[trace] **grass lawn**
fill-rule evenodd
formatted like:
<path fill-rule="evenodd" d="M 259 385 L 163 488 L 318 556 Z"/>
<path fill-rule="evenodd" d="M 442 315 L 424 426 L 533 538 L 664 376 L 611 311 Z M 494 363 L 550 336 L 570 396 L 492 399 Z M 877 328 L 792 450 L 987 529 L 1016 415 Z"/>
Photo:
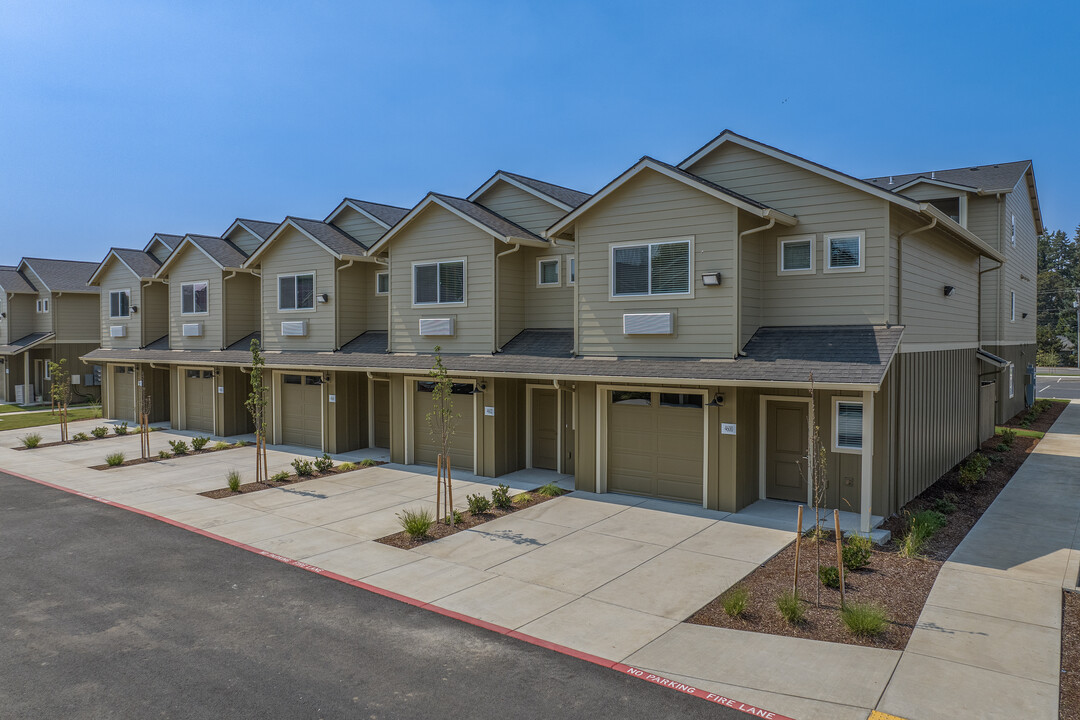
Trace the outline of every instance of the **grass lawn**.
<path fill-rule="evenodd" d="M 0 403 L 0 413 L 22 412 L 35 411 L 40 411 L 43 406 L 37 406 L 29 407 L 12 404 L 4 404 Z M 82 407 L 94 407 L 93 405 L 87 404 L 82 404 L 78 405 L 70 405 L 69 409 L 81 408 Z"/>
<path fill-rule="evenodd" d="M 18 429 L 55 424 L 59 423 L 59 416 L 46 411 L 0 417 L 0 431 Z M 78 408 L 69 410 L 68 417 L 69 421 L 73 421 L 100 417 L 100 412 L 95 406 L 85 408 Z"/>

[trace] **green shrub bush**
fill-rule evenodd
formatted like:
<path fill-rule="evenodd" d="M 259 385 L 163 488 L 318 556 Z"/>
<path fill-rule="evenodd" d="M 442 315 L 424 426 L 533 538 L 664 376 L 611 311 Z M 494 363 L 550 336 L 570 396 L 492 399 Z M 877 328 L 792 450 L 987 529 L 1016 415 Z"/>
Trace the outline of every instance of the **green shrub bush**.
<path fill-rule="evenodd" d="M 780 594 L 777 599 L 777 607 L 782 617 L 790 624 L 801 624 L 805 619 L 805 611 L 798 596 L 789 590 Z"/>
<path fill-rule="evenodd" d="M 106 437 L 108 434 L 109 430 L 107 426 L 99 426 L 91 429 L 91 434 L 96 438 L 100 439 Z"/>
<path fill-rule="evenodd" d="M 211 446 L 213 450 L 218 451 L 232 448 L 233 446 L 226 442 L 222 441 L 217 441 Z"/>
<path fill-rule="evenodd" d="M 206 446 L 210 439 L 209 437 L 194 437 L 191 441 L 191 445 L 193 450 L 197 452 L 202 450 Z"/>
<path fill-rule="evenodd" d="M 160 450 L 158 454 L 159 459 L 169 459 L 173 457 L 172 453 L 165 450 Z"/>
<path fill-rule="evenodd" d="M 227 485 L 230 491 L 235 492 L 239 492 L 241 484 L 241 476 L 238 470 L 229 470 L 226 475 Z"/>
<path fill-rule="evenodd" d="M 1002 430 L 1001 437 L 1002 438 L 1001 442 L 1007 446 L 1011 447 L 1015 441 L 1017 436 L 1016 431 L 1012 429 L 1007 428 Z"/>
<path fill-rule="evenodd" d="M 123 436 L 128 434 L 128 422 L 121 422 L 120 424 L 114 425 L 113 430 L 114 434 L 118 436 Z"/>
<path fill-rule="evenodd" d="M 507 510 L 512 509 L 512 501 L 509 494 L 509 487 L 503 484 L 499 484 L 496 489 L 492 491 L 492 501 L 496 508 Z"/>
<path fill-rule="evenodd" d="M 850 632 L 857 637 L 874 637 L 882 633 L 888 623 L 888 617 L 884 610 L 877 605 L 865 603 L 849 603 L 841 611 L 841 619 Z"/>
<path fill-rule="evenodd" d="M 91 439 L 89 435 L 83 432 L 79 432 L 72 437 L 72 441 L 86 441 Z"/>
<path fill-rule="evenodd" d="M 169 443 L 175 456 L 183 456 L 189 454 L 189 446 L 184 440 L 177 440 L 175 441 L 169 441 Z"/>
<path fill-rule="evenodd" d="M 426 537 L 434 522 L 432 514 L 429 509 L 411 510 L 407 509 L 398 514 L 399 522 L 406 534 L 415 539 Z"/>
<path fill-rule="evenodd" d="M 960 472 L 958 481 L 961 486 L 966 489 L 974 488 L 983 478 L 988 470 L 991 464 L 988 458 L 980 453 L 976 452 L 967 459 L 960 467 Z"/>
<path fill-rule="evenodd" d="M 309 460 L 301 458 L 295 458 L 291 464 L 297 474 L 301 477 L 308 477 L 314 475 L 315 469 L 314 464 Z"/>
<path fill-rule="evenodd" d="M 955 502 L 947 497 L 943 497 L 935 500 L 933 507 L 934 510 L 944 515 L 950 515 L 956 512 L 957 508 Z"/>
<path fill-rule="evenodd" d="M 39 433 L 30 433 L 20 439 L 21 442 L 25 448 L 30 449 L 38 447 L 42 440 L 42 435 Z"/>
<path fill-rule="evenodd" d="M 529 502 L 533 497 L 527 492 L 522 492 L 512 497 L 512 502 L 515 504 L 524 504 Z"/>
<path fill-rule="evenodd" d="M 549 483 L 538 488 L 537 488 L 535 492 L 541 495 L 549 497 L 558 497 L 566 492 L 553 483 Z"/>
<path fill-rule="evenodd" d="M 275 474 L 269 478 L 270 482 L 283 482 L 290 477 L 290 473 L 284 470 L 275 473 Z"/>
<path fill-rule="evenodd" d="M 106 455 L 106 463 L 111 467 L 121 466 L 124 463 L 125 457 L 123 453 L 119 452 L 117 452 Z"/>
<path fill-rule="evenodd" d="M 870 537 L 853 534 L 846 539 L 842 551 L 842 560 L 845 568 L 850 571 L 858 570 L 867 566 L 871 561 L 873 544 Z"/>
<path fill-rule="evenodd" d="M 470 513 L 474 515 L 478 515 L 486 513 L 491 509 L 491 501 L 485 496 L 481 494 L 473 494 L 467 496 L 468 508 Z"/>
<path fill-rule="evenodd" d="M 926 509 L 915 513 L 910 520 L 911 526 L 924 526 L 931 536 L 947 524 L 947 518 L 945 514 L 936 510 Z"/>
<path fill-rule="evenodd" d="M 315 468 L 319 473 L 323 473 L 327 472 L 333 468 L 335 463 L 329 455 L 325 453 L 320 457 L 314 459 L 313 464 Z"/>
<path fill-rule="evenodd" d="M 840 574 L 839 569 L 835 566 L 828 565 L 818 567 L 818 574 L 820 582 L 826 587 L 833 588 L 840 588 Z"/>
<path fill-rule="evenodd" d="M 337 466 L 341 472 L 348 472 L 353 471 L 357 469 L 357 464 L 350 462 L 344 462 Z"/>
<path fill-rule="evenodd" d="M 373 459 L 369 458 L 365 458 L 360 461 L 360 466 L 364 468 L 375 467 L 378 463 Z"/>
<path fill-rule="evenodd" d="M 947 523 L 947 519 L 944 514 L 935 510 L 922 510 L 909 517 L 907 533 L 902 538 L 899 549 L 899 554 L 904 557 L 911 558 L 917 558 L 921 556 L 924 547 L 931 537 Z"/>
<path fill-rule="evenodd" d="M 721 601 L 724 610 L 727 615 L 731 617 L 740 617 L 746 612 L 749 602 L 749 591 L 744 586 L 736 586 L 722 596 Z"/>
<path fill-rule="evenodd" d="M 463 516 L 461 512 L 456 509 L 452 511 L 453 515 L 453 524 L 461 524 L 463 520 Z M 444 519 L 445 524 L 451 524 L 451 518 L 450 514 L 447 514 Z"/>

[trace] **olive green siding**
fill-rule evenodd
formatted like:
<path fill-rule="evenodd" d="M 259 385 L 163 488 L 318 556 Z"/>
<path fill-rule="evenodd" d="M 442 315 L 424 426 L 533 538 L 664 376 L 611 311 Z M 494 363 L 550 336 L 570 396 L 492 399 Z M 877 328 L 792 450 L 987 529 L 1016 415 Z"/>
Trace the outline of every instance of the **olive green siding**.
<path fill-rule="evenodd" d="M 28 294 L 16 294 L 12 298 L 9 294 L 5 311 L 8 316 L 5 320 L 8 333 L 8 341 L 18 340 L 34 332 L 36 319 L 35 310 L 36 295 Z"/>
<path fill-rule="evenodd" d="M 57 343 L 90 343 L 100 346 L 99 322 L 100 312 L 98 295 L 87 293 L 63 293 L 54 297 L 51 312 L 54 317 L 54 329 Z"/>
<path fill-rule="evenodd" d="M 262 280 L 262 344 L 266 350 L 298 350 L 331 351 L 337 348 L 335 319 L 338 302 L 335 273 L 336 262 L 334 257 L 294 228 L 288 226 L 260 257 Z M 328 294 L 328 303 L 315 303 L 313 310 L 278 310 L 278 276 L 299 273 L 315 273 L 315 294 Z M 282 337 L 280 324 L 285 321 L 306 321 L 308 325 L 306 337 Z"/>
<path fill-rule="evenodd" d="M 38 275 L 28 265 L 24 269 L 24 274 L 33 286 L 38 289 L 37 295 L 33 297 L 33 303 L 31 304 L 30 329 L 27 334 L 31 332 L 53 332 L 53 315 L 51 306 L 49 313 L 40 313 L 36 311 L 36 301 L 47 299 L 52 303 L 52 295 Z"/>
<path fill-rule="evenodd" d="M 706 288 L 699 279 L 703 272 L 720 271 L 725 278 L 733 275 L 737 209 L 728 204 L 649 169 L 632 178 L 581 218 L 577 226 L 576 238 L 579 261 L 577 295 L 578 308 L 577 343 L 580 355 L 682 356 L 735 357 L 734 290 L 730 283 Z M 611 299 L 611 245 L 632 241 L 642 241 L 693 238 L 690 282 L 693 296 L 656 296 Z M 628 336 L 623 334 L 624 313 L 674 312 L 676 316 L 674 336 Z"/>
<path fill-rule="evenodd" d="M 728 279 L 737 283 L 740 300 L 741 333 L 739 342 L 740 350 L 761 326 L 763 300 L 762 295 L 763 273 L 767 271 L 763 266 L 762 240 L 752 234 L 742 238 L 740 252 L 740 269 L 738 277 Z M 761 220 L 741 210 L 738 214 L 739 233 L 761 226 Z"/>
<path fill-rule="evenodd" d="M 1005 196 L 1003 226 L 1003 252 L 1007 260 L 1001 271 L 1002 292 L 1001 331 L 995 339 L 1005 343 L 1034 343 L 1037 314 L 1037 236 L 1032 209 L 1027 190 L 1026 178 L 1021 178 L 1011 193 Z M 1014 247 L 1010 241 L 1010 228 L 1012 215 L 1016 217 L 1016 243 Z M 1015 318 L 1010 317 L 1010 292 L 1016 292 Z"/>
<path fill-rule="evenodd" d="M 360 213 L 347 206 L 334 218 L 330 222 L 360 242 L 366 247 L 372 246 L 386 232 L 386 228 Z"/>
<path fill-rule="evenodd" d="M 223 281 L 224 291 L 223 296 L 224 310 L 223 347 L 227 347 L 260 329 L 260 299 L 261 283 L 259 278 L 249 273 L 240 273 Z"/>
<path fill-rule="evenodd" d="M 1026 344 L 1004 344 L 984 343 L 983 347 L 989 352 L 1013 363 L 1013 397 L 1009 398 L 1009 372 L 1007 368 L 996 370 L 988 365 L 983 365 L 980 369 L 982 373 L 990 373 L 984 378 L 995 380 L 997 385 L 997 410 L 994 421 L 1002 424 L 1025 409 L 1025 384 L 1027 364 L 1035 364 L 1036 343 Z"/>
<path fill-rule="evenodd" d="M 544 231 L 564 215 L 566 211 L 532 194 L 504 181 L 499 180 L 474 201 L 538 235 L 542 235 Z"/>
<path fill-rule="evenodd" d="M 217 434 L 223 436 L 232 436 L 246 434 L 254 431 L 254 426 L 245 404 L 250 391 L 249 376 L 237 368 L 223 367 L 216 370 L 214 393 L 217 403 Z M 224 389 L 224 393 L 218 392 L 219 387 Z"/>
<path fill-rule="evenodd" d="M 249 256 L 262 244 L 263 240 L 257 236 L 241 227 L 237 227 L 225 238 L 229 240 L 241 250 L 245 255 Z"/>
<path fill-rule="evenodd" d="M 930 183 L 917 183 L 917 184 L 907 187 L 900 191 L 903 196 L 920 201 L 924 201 L 967 196 L 966 192 Z M 885 188 L 895 191 L 896 186 L 890 187 Z"/>
<path fill-rule="evenodd" d="M 189 243 L 179 250 L 179 254 L 170 266 L 168 274 L 170 328 L 169 326 L 170 348 L 174 350 L 215 350 L 223 348 L 223 271 L 203 252 Z M 184 283 L 206 281 L 208 285 L 208 311 L 203 314 L 181 314 L 181 290 Z M 183 337 L 182 325 L 192 323 L 202 323 L 202 335 L 198 337 Z"/>
<path fill-rule="evenodd" d="M 141 318 L 141 330 L 144 346 L 169 335 L 169 287 L 161 282 L 154 282 L 148 285 L 141 284 L 140 294 L 141 298 L 138 314 Z"/>
<path fill-rule="evenodd" d="M 505 245 L 458 216 L 432 203 L 392 240 L 390 270 L 391 274 L 390 347 L 394 352 L 429 352 L 438 344 L 446 353 L 489 353 L 494 349 L 493 318 L 493 263 L 495 252 L 509 249 Z M 434 304 L 413 307 L 413 262 L 466 259 L 465 272 L 466 281 L 465 304 Z M 419 335 L 419 319 L 424 318 L 447 318 L 455 318 L 455 333 L 453 337 L 427 337 Z"/>
<path fill-rule="evenodd" d="M 110 259 L 106 270 L 98 278 L 100 293 L 98 304 L 100 341 L 103 348 L 114 349 L 122 349 L 139 348 L 146 344 L 143 338 L 142 327 L 142 313 L 145 307 L 142 297 L 141 281 L 125 266 L 114 259 Z M 127 318 L 111 318 L 110 314 L 111 292 L 125 290 L 130 291 L 130 305 L 138 307 L 139 312 L 132 314 Z M 126 336 L 121 338 L 111 337 L 111 329 L 114 325 L 126 327 Z"/>
<path fill-rule="evenodd" d="M 497 259 L 498 297 L 498 343 L 500 347 L 524 329 L 531 328 L 550 329 L 573 328 L 574 286 L 569 283 L 569 259 L 574 255 L 574 248 L 565 246 L 538 248 L 526 247 Z M 559 258 L 559 281 L 557 285 L 539 286 L 539 260 L 553 257 Z"/>
<path fill-rule="evenodd" d="M 332 453 L 341 453 L 368 447 L 368 387 L 367 378 L 364 373 L 348 372 L 334 372 L 327 392 L 334 395 L 336 401 L 328 405 L 331 433 L 328 442 L 328 451 Z"/>
<path fill-rule="evenodd" d="M 163 243 L 159 240 L 153 240 L 146 250 L 160 263 L 162 263 L 171 255 L 172 251 Z"/>
<path fill-rule="evenodd" d="M 368 331 L 385 331 L 387 326 L 387 295 L 376 295 L 376 274 L 384 270 L 385 266 L 371 262 L 360 262 L 348 267 L 344 265 L 338 270 L 337 283 L 339 297 L 338 308 L 338 346 L 344 345 L 358 336 Z"/>

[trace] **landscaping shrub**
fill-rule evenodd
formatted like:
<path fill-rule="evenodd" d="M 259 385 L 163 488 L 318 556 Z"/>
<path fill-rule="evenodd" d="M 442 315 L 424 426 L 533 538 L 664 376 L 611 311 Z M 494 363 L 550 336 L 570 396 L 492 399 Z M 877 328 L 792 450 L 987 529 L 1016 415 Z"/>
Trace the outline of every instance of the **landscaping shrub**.
<path fill-rule="evenodd" d="M 107 436 L 109 431 L 108 426 L 99 426 L 92 429 L 91 433 L 94 437 L 99 439 Z"/>
<path fill-rule="evenodd" d="M 924 547 L 931 537 L 947 523 L 947 519 L 944 514 L 935 510 L 923 510 L 909 517 L 908 530 L 900 543 L 899 554 L 904 557 L 911 558 L 920 557 Z"/>
<path fill-rule="evenodd" d="M 558 497 L 566 492 L 553 483 L 549 483 L 536 489 L 536 492 L 541 495 L 551 497 Z"/>
<path fill-rule="evenodd" d="M 228 489 L 233 492 L 238 492 L 241 485 L 241 476 L 238 470 L 229 470 L 226 477 Z"/>
<path fill-rule="evenodd" d="M 722 600 L 723 609 L 728 616 L 735 617 L 740 617 L 746 612 L 749 602 L 749 592 L 744 586 L 736 586 L 723 595 Z"/>
<path fill-rule="evenodd" d="M 463 516 L 461 512 L 456 509 L 452 511 L 453 515 L 453 523 L 451 523 L 451 517 L 449 513 L 444 519 L 444 522 L 449 525 L 450 524 L 460 524 L 463 520 Z"/>
<path fill-rule="evenodd" d="M 1002 443 L 1010 448 L 1015 441 L 1017 435 L 1015 430 L 1006 428 L 1001 432 Z"/>
<path fill-rule="evenodd" d="M 357 469 L 357 464 L 350 462 L 342 462 L 337 468 L 342 472 L 347 472 L 352 471 Z"/>
<path fill-rule="evenodd" d="M 945 495 L 941 498 L 936 499 L 933 505 L 933 510 L 945 515 L 953 514 L 957 509 L 955 502 Z"/>
<path fill-rule="evenodd" d="M 499 484 L 496 489 L 492 491 L 492 502 L 498 509 L 508 510 L 512 508 L 512 501 L 509 494 L 509 487 L 503 484 Z"/>
<path fill-rule="evenodd" d="M 467 495 L 468 508 L 470 513 L 474 515 L 478 515 L 486 513 L 491 509 L 491 502 L 486 496 L 479 494 Z"/>
<path fill-rule="evenodd" d="M 160 450 L 158 454 L 159 459 L 169 459 L 173 457 L 172 453 L 165 450 Z"/>
<path fill-rule="evenodd" d="M 1002 453 L 1009 451 L 1010 446 L 1003 442 L 995 446 L 995 451 Z"/>
<path fill-rule="evenodd" d="M 963 463 L 960 467 L 959 484 L 966 489 L 970 489 L 976 486 L 979 481 L 983 479 L 991 464 L 988 458 L 980 453 L 976 452 Z"/>
<path fill-rule="evenodd" d="M 411 510 L 407 509 L 398 514 L 399 522 L 406 534 L 415 539 L 426 537 L 431 527 L 434 523 L 434 519 L 432 514 L 429 509 Z"/>
<path fill-rule="evenodd" d="M 213 450 L 218 451 L 228 449 L 234 447 L 227 442 L 221 441 L 216 441 L 212 447 Z"/>
<path fill-rule="evenodd" d="M 270 477 L 270 482 L 282 482 L 288 479 L 291 474 L 286 471 L 282 470 Z"/>
<path fill-rule="evenodd" d="M 523 504 L 529 502 L 533 497 L 527 492 L 523 492 L 516 495 L 512 497 L 512 502 L 516 504 Z"/>
<path fill-rule="evenodd" d="M 313 463 L 309 460 L 301 458 L 295 458 L 291 464 L 298 476 L 307 477 L 314 475 L 315 469 Z"/>
<path fill-rule="evenodd" d="M 209 437 L 194 437 L 191 441 L 191 445 L 193 450 L 197 452 L 202 450 L 206 446 L 210 439 Z"/>
<path fill-rule="evenodd" d="M 42 437 L 40 433 L 30 433 L 23 437 L 21 441 L 24 447 L 28 449 L 36 448 L 42 442 Z"/>
<path fill-rule="evenodd" d="M 947 524 L 947 517 L 942 513 L 936 510 L 932 510 L 928 509 L 919 511 L 912 516 L 910 522 L 912 526 L 920 525 L 925 526 L 931 536 Z"/>
<path fill-rule="evenodd" d="M 793 592 L 789 590 L 780 594 L 777 599 L 777 607 L 782 617 L 790 624 L 801 624 L 805 619 L 805 611 L 798 596 Z"/>
<path fill-rule="evenodd" d="M 121 466 L 124 463 L 125 457 L 123 453 L 119 452 L 117 452 L 106 455 L 106 463 L 111 467 Z"/>
<path fill-rule="evenodd" d="M 833 588 L 840 588 L 840 574 L 839 569 L 835 566 L 828 565 L 818 567 L 818 574 L 820 582 L 826 587 Z"/>
<path fill-rule="evenodd" d="M 366 468 L 373 467 L 377 465 L 376 461 L 370 458 L 366 458 L 360 461 L 360 467 Z"/>
<path fill-rule="evenodd" d="M 72 438 L 73 441 L 86 441 L 90 439 L 90 436 L 86 433 L 80 432 L 75 434 Z"/>
<path fill-rule="evenodd" d="M 841 619 L 850 632 L 857 637 L 873 637 L 882 633 L 888 622 L 888 618 L 883 608 L 873 604 L 865 603 L 849 603 L 841 611 Z"/>
<path fill-rule="evenodd" d="M 252 444 L 251 442 L 244 440 L 239 440 L 233 443 L 233 447 L 245 447 Z"/>
<path fill-rule="evenodd" d="M 328 454 L 324 453 L 321 457 L 314 459 L 313 464 L 316 470 L 320 473 L 325 473 L 334 468 L 334 462 Z"/>
<path fill-rule="evenodd" d="M 128 422 L 122 422 L 119 424 L 114 426 L 113 429 L 114 434 L 118 436 L 123 436 L 128 434 Z"/>
<path fill-rule="evenodd" d="M 858 570 L 867 566 L 871 560 L 873 544 L 870 537 L 854 534 L 846 539 L 842 551 L 842 560 L 845 568 L 850 571 Z"/>
<path fill-rule="evenodd" d="M 175 441 L 169 441 L 169 443 L 175 456 L 183 456 L 189 454 L 189 447 L 185 441 L 181 440 L 177 440 Z"/>

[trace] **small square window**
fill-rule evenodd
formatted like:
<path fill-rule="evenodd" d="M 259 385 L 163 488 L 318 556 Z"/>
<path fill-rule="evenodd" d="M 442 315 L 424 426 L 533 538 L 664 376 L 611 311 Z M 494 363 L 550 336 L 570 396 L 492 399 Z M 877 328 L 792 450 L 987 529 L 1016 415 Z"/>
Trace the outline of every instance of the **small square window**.
<path fill-rule="evenodd" d="M 381 272 L 376 274 L 376 295 L 387 295 L 389 292 L 389 272 Z"/>
<path fill-rule="evenodd" d="M 314 274 L 310 273 L 278 276 L 278 310 L 313 310 L 315 305 L 315 289 Z"/>
<path fill-rule="evenodd" d="M 814 236 L 780 240 L 779 257 L 779 273 L 812 273 L 814 269 Z"/>
<path fill-rule="evenodd" d="M 465 262 L 461 260 L 454 260 L 431 263 L 417 264 L 413 266 L 413 275 L 414 305 L 435 304 L 465 304 Z"/>
<path fill-rule="evenodd" d="M 538 264 L 538 286 L 556 286 L 560 285 L 560 260 L 557 258 L 541 259 Z"/>
<path fill-rule="evenodd" d="M 624 297 L 658 295 L 690 295 L 692 291 L 691 280 L 692 272 L 691 267 L 692 255 L 690 239 L 639 244 L 619 245 L 611 247 L 611 297 Z"/>
<path fill-rule="evenodd" d="M 611 400 L 612 404 L 632 405 L 637 405 L 648 406 L 652 404 L 652 393 L 648 392 L 620 391 L 612 391 L 611 396 Z"/>
<path fill-rule="evenodd" d="M 857 232 L 831 233 L 825 235 L 827 261 L 826 272 L 852 272 L 864 270 L 863 258 L 864 232 Z"/>
<path fill-rule="evenodd" d="M 1015 322 L 1016 318 L 1016 297 L 1015 292 L 1010 291 L 1010 322 Z"/>
<path fill-rule="evenodd" d="M 126 318 L 130 317 L 130 291 L 126 290 L 114 291 L 110 292 L 110 318 Z"/>
<path fill-rule="evenodd" d="M 846 451 L 861 451 L 863 446 L 863 406 L 862 402 L 837 399 L 834 406 L 834 450 L 841 452 Z"/>
<path fill-rule="evenodd" d="M 571 256 L 568 260 L 568 273 L 567 284 L 571 286 L 576 284 L 576 258 Z"/>
<path fill-rule="evenodd" d="M 198 314 L 204 314 L 208 312 L 208 282 L 204 281 L 185 283 L 181 285 L 181 314 L 185 315 Z"/>

